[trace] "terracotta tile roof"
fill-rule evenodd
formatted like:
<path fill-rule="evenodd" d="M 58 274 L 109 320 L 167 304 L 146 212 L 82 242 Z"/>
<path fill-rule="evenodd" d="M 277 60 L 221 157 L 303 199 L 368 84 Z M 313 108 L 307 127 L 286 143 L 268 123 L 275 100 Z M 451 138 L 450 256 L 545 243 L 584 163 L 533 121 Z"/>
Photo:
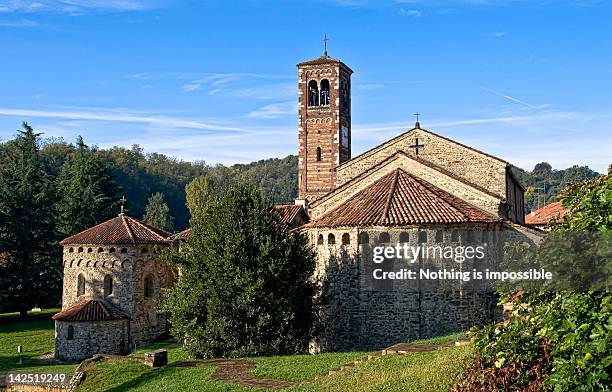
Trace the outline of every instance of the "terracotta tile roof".
<path fill-rule="evenodd" d="M 166 243 L 169 241 L 170 233 L 146 224 L 128 216 L 122 214 L 118 216 L 67 238 L 60 242 L 61 245 L 80 244 L 143 244 Z"/>
<path fill-rule="evenodd" d="M 322 227 L 366 225 L 379 225 L 383 226 L 434 223 L 500 222 L 499 219 L 422 180 L 411 175 L 400 169 L 396 169 L 353 196 L 337 208 L 307 225 Z"/>
<path fill-rule="evenodd" d="M 556 218 L 562 219 L 567 211 L 567 209 L 563 208 L 561 202 L 553 202 L 541 208 L 530 213 L 525 216 L 525 223 L 532 225 L 544 225 L 548 224 L 551 219 Z"/>
<path fill-rule="evenodd" d="M 280 220 L 280 224 L 284 226 L 289 226 L 294 224 L 294 221 L 297 215 L 303 210 L 302 206 L 293 204 L 277 204 L 279 205 L 274 205 L 274 209 L 278 215 Z"/>
<path fill-rule="evenodd" d="M 112 306 L 102 301 L 95 300 L 89 299 L 91 300 L 85 300 L 79 303 L 75 304 L 56 314 L 52 318 L 57 321 L 71 321 L 75 322 L 84 321 L 102 321 L 127 319 L 128 317 Z"/>
<path fill-rule="evenodd" d="M 192 236 L 192 230 L 189 228 L 173 235 L 171 237 L 172 240 L 184 240 Z"/>
<path fill-rule="evenodd" d="M 340 64 L 344 67 L 351 73 L 353 72 L 349 67 L 340 60 L 326 55 L 321 56 L 315 59 L 298 63 L 297 66 L 319 65 L 328 64 Z"/>

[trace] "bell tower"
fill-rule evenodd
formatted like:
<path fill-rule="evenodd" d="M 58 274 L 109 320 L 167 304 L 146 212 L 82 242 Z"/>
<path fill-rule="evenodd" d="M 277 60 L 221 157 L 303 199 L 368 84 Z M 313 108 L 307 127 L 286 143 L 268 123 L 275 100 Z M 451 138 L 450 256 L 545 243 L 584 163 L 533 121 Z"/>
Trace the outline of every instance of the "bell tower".
<path fill-rule="evenodd" d="M 299 199 L 311 202 L 336 188 L 335 167 L 351 158 L 351 75 L 353 71 L 341 61 L 328 56 L 326 49 L 324 55 L 316 59 L 298 64 L 298 107 L 299 141 L 298 162 Z"/>

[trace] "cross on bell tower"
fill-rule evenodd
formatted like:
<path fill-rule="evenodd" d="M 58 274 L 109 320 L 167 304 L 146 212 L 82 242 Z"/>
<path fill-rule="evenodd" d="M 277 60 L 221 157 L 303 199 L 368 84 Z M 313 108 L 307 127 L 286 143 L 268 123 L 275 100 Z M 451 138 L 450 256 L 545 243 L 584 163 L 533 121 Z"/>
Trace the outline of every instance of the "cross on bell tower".
<path fill-rule="evenodd" d="M 324 35 L 324 39 L 323 37 L 322 41 L 324 44 L 324 57 L 328 57 L 327 44 L 327 43 L 329 40 L 329 39 L 325 33 Z"/>
<path fill-rule="evenodd" d="M 422 115 L 418 112 L 417 111 L 414 115 L 416 116 L 416 119 L 415 128 L 421 129 L 420 128 L 419 116 Z"/>

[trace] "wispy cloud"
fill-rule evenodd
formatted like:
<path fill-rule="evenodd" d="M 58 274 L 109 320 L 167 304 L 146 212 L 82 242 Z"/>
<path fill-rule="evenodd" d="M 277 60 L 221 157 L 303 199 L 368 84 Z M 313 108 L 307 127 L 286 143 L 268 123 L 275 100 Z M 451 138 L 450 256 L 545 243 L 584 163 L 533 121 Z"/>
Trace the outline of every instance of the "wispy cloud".
<path fill-rule="evenodd" d="M 544 109 L 551 106 L 549 104 L 537 105 L 533 105 L 517 98 L 511 96 L 492 89 L 486 87 L 480 86 L 480 90 L 481 89 L 494 95 L 505 98 L 506 99 L 524 106 L 533 109 Z"/>
<path fill-rule="evenodd" d="M 93 12 L 119 12 L 140 11 L 160 7 L 163 3 L 158 0 L 8 0 L 0 3 L 0 13 L 20 13 L 53 12 L 75 14 Z"/>
<path fill-rule="evenodd" d="M 415 18 L 419 18 L 423 16 L 423 12 L 419 10 L 413 9 L 408 9 L 402 8 L 398 11 L 398 15 L 403 16 Z"/>
<path fill-rule="evenodd" d="M 508 33 L 504 31 L 500 31 L 498 32 L 494 32 L 489 34 L 490 37 L 496 38 L 500 38 L 506 36 Z"/>
<path fill-rule="evenodd" d="M 127 123 L 143 123 L 159 127 L 178 128 L 196 129 L 223 132 L 249 132 L 249 130 L 244 128 L 224 125 L 195 119 L 158 115 L 153 114 L 133 113 L 115 109 L 103 110 L 92 108 L 69 110 L 42 110 L 28 109 L 0 108 L 0 115 L 7 116 L 15 116 L 25 118 L 29 118 L 33 117 L 99 121 Z"/>
<path fill-rule="evenodd" d="M 251 118 L 266 119 L 273 119 L 289 115 L 295 115 L 297 112 L 297 104 L 293 101 L 288 102 L 269 104 L 262 107 L 249 113 L 247 117 Z"/>
<path fill-rule="evenodd" d="M 4 27 L 25 28 L 48 27 L 50 27 L 48 25 L 44 24 L 42 24 L 33 20 L 27 19 L 21 19 L 17 20 L 0 20 L 0 27 Z"/>

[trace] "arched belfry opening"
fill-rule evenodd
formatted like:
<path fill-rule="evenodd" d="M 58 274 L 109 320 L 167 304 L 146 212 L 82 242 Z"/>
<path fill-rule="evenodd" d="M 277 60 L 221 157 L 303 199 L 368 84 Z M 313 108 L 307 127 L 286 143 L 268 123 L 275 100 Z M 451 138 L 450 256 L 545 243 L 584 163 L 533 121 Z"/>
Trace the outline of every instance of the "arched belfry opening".
<path fill-rule="evenodd" d="M 308 106 L 312 107 L 317 106 L 319 106 L 319 91 L 317 81 L 313 80 L 310 80 L 308 84 Z"/>
<path fill-rule="evenodd" d="M 329 80 L 325 79 L 324 78 L 321 82 L 320 87 L 321 85 L 320 92 L 320 105 L 323 106 L 328 106 L 330 103 L 330 85 Z"/>

